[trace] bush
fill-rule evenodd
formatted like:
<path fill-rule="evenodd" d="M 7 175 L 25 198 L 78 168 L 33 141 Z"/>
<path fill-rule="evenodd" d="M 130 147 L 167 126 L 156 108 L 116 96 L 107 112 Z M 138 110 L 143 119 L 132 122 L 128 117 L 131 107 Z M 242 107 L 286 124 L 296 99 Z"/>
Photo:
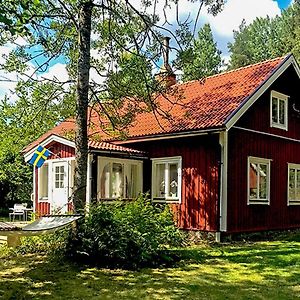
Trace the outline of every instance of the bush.
<path fill-rule="evenodd" d="M 144 266 L 152 264 L 160 260 L 165 253 L 162 251 L 169 246 L 179 245 L 181 242 L 181 234 L 174 224 L 173 217 L 168 206 L 155 206 L 146 196 L 142 195 L 134 201 L 125 203 L 101 203 L 91 208 L 90 212 L 84 221 L 78 223 L 77 234 L 69 239 L 68 255 L 78 260 L 103 266 L 132 268 Z"/>
<path fill-rule="evenodd" d="M 68 237 L 70 233 L 70 228 L 66 227 L 67 228 L 57 230 L 56 232 L 50 233 L 43 235 L 29 236 L 21 238 L 21 245 L 15 249 L 16 251 L 21 254 L 37 253 L 42 254 L 46 253 L 52 255 L 56 255 L 60 257 L 65 253 Z"/>

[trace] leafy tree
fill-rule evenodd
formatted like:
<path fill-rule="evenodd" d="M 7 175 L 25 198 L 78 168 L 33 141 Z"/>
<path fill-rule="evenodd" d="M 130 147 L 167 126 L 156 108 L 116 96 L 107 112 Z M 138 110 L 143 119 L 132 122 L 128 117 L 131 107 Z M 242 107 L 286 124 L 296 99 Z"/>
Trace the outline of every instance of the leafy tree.
<path fill-rule="evenodd" d="M 217 49 L 217 45 L 214 41 L 210 25 L 206 24 L 198 31 L 198 38 L 193 40 L 190 47 L 179 53 L 177 60 L 177 67 L 183 71 L 183 81 L 195 80 L 212 75 L 218 73 L 222 64 L 221 53 L 222 52 Z"/>
<path fill-rule="evenodd" d="M 247 26 L 244 20 L 240 26 L 239 30 L 234 32 L 234 42 L 229 44 L 228 46 L 231 53 L 229 68 L 232 69 L 284 55 L 290 52 L 294 53 L 296 59 L 300 59 L 299 43 L 300 37 L 300 2 L 296 1 L 288 9 L 283 12 L 281 16 L 277 16 L 272 19 L 268 17 L 255 19 L 251 24 Z"/>
<path fill-rule="evenodd" d="M 123 82 L 124 89 L 118 90 L 118 99 L 134 93 L 129 91 L 131 87 L 138 92 L 138 84 L 146 97 L 140 100 L 146 103 L 145 109 L 156 108 L 151 102 L 152 88 L 156 86 L 153 78 L 146 75 L 138 77 L 132 68 L 124 68 L 129 61 L 132 66 L 139 60 L 133 59 L 124 62 L 124 53 L 130 54 L 140 58 L 140 61 L 157 62 L 160 49 L 161 33 L 157 30 L 165 28 L 156 25 L 158 18 L 155 11 L 151 14 L 146 13 L 150 5 L 155 8 L 158 1 L 140 1 L 143 7 L 139 11 L 129 0 L 109 0 L 105 1 L 87 0 L 70 0 L 66 1 L 58 0 L 9 0 L 1 1 L 0 16 L 1 42 L 8 41 L 14 42 L 17 36 L 22 36 L 28 43 L 24 46 L 19 46 L 10 55 L 4 68 L 9 71 L 18 71 L 22 76 L 24 84 L 35 82 L 40 85 L 40 77 L 52 61 L 58 58 L 62 58 L 68 63 L 69 79 L 63 82 L 56 79 L 45 81 L 69 92 L 74 91 L 75 102 L 76 130 L 75 142 L 76 148 L 74 191 L 74 203 L 77 211 L 82 210 L 84 206 L 86 189 L 87 153 L 87 120 L 88 104 L 99 100 L 100 108 L 103 98 L 113 95 L 117 85 L 112 83 L 114 79 Z M 211 13 L 216 13 L 223 4 L 224 0 L 199 0 L 199 12 L 203 5 L 209 7 Z M 90 71 L 94 71 L 103 79 L 98 82 L 90 78 Z M 32 75 L 28 75 L 28 61 L 34 62 L 35 70 Z M 165 2 L 164 11 L 172 1 L 178 6 L 180 1 L 170 0 Z M 91 58 L 91 49 L 98 52 L 98 56 Z M 131 111 L 132 115 L 140 111 L 141 106 L 137 105 L 129 108 L 137 107 L 137 111 Z M 112 110 L 105 111 L 110 121 L 115 119 L 110 116 Z M 135 78 L 133 85 L 127 85 L 128 82 L 133 82 L 127 78 Z M 187 21 L 180 25 L 186 28 Z M 148 79 L 153 82 L 145 84 Z M 124 75 L 127 69 L 129 75 Z M 97 38 L 91 39 L 92 34 Z"/>
<path fill-rule="evenodd" d="M 8 98 L 4 98 L 0 103 L 0 199 L 1 207 L 5 209 L 12 206 L 16 202 L 27 202 L 31 199 L 29 196 L 32 190 L 32 172 L 30 166 L 24 163 L 21 151 L 25 146 L 55 125 L 58 121 L 62 120 L 74 110 L 73 98 L 65 97 L 61 101 L 53 102 L 48 100 L 55 95 L 58 100 L 62 91 L 56 89 L 53 85 L 46 83 L 39 85 L 33 83 L 33 86 L 25 85 L 20 82 L 16 89 L 20 96 L 16 102 L 10 102 Z"/>

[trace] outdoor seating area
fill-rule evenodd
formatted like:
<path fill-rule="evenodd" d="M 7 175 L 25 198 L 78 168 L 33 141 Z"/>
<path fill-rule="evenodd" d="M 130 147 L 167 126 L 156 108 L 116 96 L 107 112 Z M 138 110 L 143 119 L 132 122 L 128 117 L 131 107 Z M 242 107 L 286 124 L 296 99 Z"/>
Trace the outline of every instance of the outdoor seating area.
<path fill-rule="evenodd" d="M 27 208 L 27 203 L 16 203 L 13 208 L 9 208 L 10 212 L 9 213 L 9 220 L 13 222 L 17 220 L 20 221 L 28 221 L 30 218 L 33 211 L 33 208 Z"/>

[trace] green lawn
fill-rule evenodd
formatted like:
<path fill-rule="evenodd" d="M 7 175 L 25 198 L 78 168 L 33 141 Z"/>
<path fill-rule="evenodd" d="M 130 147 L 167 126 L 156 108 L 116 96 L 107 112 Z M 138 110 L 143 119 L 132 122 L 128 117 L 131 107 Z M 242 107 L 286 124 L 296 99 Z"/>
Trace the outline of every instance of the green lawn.
<path fill-rule="evenodd" d="M 245 243 L 217 246 L 199 246 L 186 249 L 178 250 L 184 257 L 175 268 L 151 268 L 138 271 L 112 270 L 76 266 L 62 262 L 55 262 L 46 256 L 30 255 L 7 255 L 3 248 L 0 257 L 0 299 L 7 299 L 162 299 L 285 299 L 295 299 L 300 298 L 300 239 L 291 239 L 291 241 L 284 240 L 269 242 Z"/>

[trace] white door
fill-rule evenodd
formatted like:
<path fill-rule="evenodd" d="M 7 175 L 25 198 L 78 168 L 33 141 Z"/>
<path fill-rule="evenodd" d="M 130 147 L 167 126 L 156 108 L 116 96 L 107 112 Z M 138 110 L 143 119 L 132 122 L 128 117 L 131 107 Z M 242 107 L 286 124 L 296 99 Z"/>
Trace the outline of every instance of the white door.
<path fill-rule="evenodd" d="M 63 214 L 67 212 L 68 189 L 68 163 L 66 162 L 53 162 L 53 166 L 52 170 L 53 174 L 52 180 L 53 180 L 52 206 L 51 213 L 54 214 Z"/>

